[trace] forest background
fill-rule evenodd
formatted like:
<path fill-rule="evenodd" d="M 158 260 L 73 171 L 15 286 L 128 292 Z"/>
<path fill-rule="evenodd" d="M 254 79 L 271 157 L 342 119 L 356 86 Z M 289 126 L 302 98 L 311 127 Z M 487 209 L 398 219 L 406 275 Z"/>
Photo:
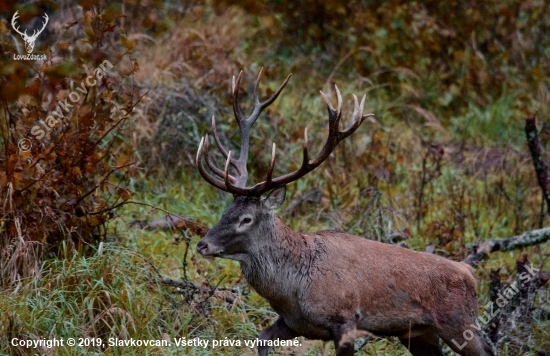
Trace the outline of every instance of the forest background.
<path fill-rule="evenodd" d="M 437 254 L 456 260 L 470 259 L 475 266 L 481 308 L 496 299 L 497 293 L 514 283 L 527 264 L 541 271 L 484 329 L 502 355 L 545 355 L 550 351 L 548 273 L 550 269 L 549 222 L 544 173 L 550 130 L 548 121 L 550 56 L 550 4 L 544 0 L 464 1 L 325 0 L 279 1 L 242 0 L 93 2 L 45 1 L 0 3 L 0 287 L 0 354 L 99 355 L 181 354 L 182 348 L 84 346 L 34 350 L 9 344 L 12 339 L 90 338 L 151 339 L 252 339 L 276 317 L 265 301 L 246 285 L 235 262 L 200 258 L 194 250 L 198 239 L 215 223 L 232 198 L 204 182 L 195 169 L 195 156 L 201 137 L 210 130 L 210 118 L 215 115 L 222 141 L 236 148 L 239 137 L 231 106 L 231 78 L 243 70 L 242 101 L 248 105 L 256 75 L 264 67 L 260 90 L 262 98 L 272 93 L 288 74 L 294 75 L 280 97 L 259 120 L 252 134 L 250 169 L 253 183 L 265 176 L 269 162 L 269 148 L 274 141 L 281 153 L 277 168 L 280 174 L 298 168 L 304 126 L 308 127 L 311 152 L 322 146 L 326 133 L 326 114 L 318 90 L 334 95 L 334 83 L 343 91 L 344 121 L 350 117 L 351 94 L 367 95 L 366 110 L 375 114 L 376 122 L 366 121 L 320 168 L 288 187 L 287 200 L 278 213 L 294 230 L 311 232 L 322 229 L 334 229 Z M 38 37 L 33 54 L 46 54 L 46 61 L 14 60 L 14 55 L 25 54 L 24 43 L 11 22 L 17 10 L 20 29 L 40 29 L 48 14 L 48 22 Z M 373 339 L 357 345 L 360 355 L 404 355 L 407 351 L 394 339 Z M 300 348 L 277 348 L 278 354 L 333 355 L 332 345 L 302 339 Z M 39 140 L 30 131 L 67 100 L 74 106 Z M 111 65 L 92 87 L 82 83 L 107 60 Z M 215 352 L 234 356 L 252 352 L 244 347 L 226 347 Z M 494 239 L 523 236 L 516 244 L 495 247 Z M 187 346 L 185 354 L 208 355 L 214 350 Z M 530 151 L 526 132 L 534 136 L 539 151 Z"/>

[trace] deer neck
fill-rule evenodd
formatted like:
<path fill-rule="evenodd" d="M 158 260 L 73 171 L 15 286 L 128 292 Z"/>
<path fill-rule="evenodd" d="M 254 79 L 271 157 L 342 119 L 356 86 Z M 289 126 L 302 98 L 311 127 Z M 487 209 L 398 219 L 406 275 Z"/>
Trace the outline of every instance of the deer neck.
<path fill-rule="evenodd" d="M 307 235 L 296 232 L 289 228 L 275 214 L 271 214 L 270 218 L 266 219 L 265 224 L 256 238 L 258 243 L 248 255 L 246 259 L 241 261 L 241 269 L 246 280 L 257 292 L 272 303 L 292 293 L 293 290 L 304 290 L 304 283 L 309 283 L 311 266 L 315 264 L 321 256 L 315 246 L 316 242 Z"/>

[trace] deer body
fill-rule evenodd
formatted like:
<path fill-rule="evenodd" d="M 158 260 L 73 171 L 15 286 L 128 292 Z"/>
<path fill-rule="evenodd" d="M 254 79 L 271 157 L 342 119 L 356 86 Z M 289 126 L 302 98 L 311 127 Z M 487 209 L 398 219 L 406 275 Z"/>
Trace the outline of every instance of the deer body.
<path fill-rule="evenodd" d="M 329 137 L 321 151 L 313 160 L 309 159 L 306 128 L 302 166 L 296 171 L 277 178 L 272 177 L 275 158 L 275 145 L 266 180 L 251 187 L 245 187 L 248 174 L 246 168 L 250 128 L 263 109 L 273 102 L 286 83 L 288 78 L 272 97 L 260 104 L 257 95 L 259 77 L 255 87 L 253 114 L 248 118 L 244 118 L 238 103 L 239 78 L 233 81 L 234 111 L 242 134 L 240 155 L 237 160 L 220 143 L 213 120 L 212 125 L 216 144 L 227 161 L 224 171 L 215 167 L 208 152 L 208 137 L 202 139 L 197 155 L 197 166 L 203 178 L 218 188 L 234 194 L 234 201 L 224 212 L 219 221 L 198 243 L 197 250 L 201 255 L 232 259 L 240 262 L 242 272 L 247 281 L 272 307 L 280 315 L 276 322 L 261 332 L 259 338 L 263 340 L 286 339 L 302 336 L 312 339 L 333 340 L 337 356 L 351 356 L 354 352 L 354 339 L 366 335 L 397 336 L 414 356 L 444 356 L 438 341 L 441 337 L 455 352 L 463 356 L 490 356 L 494 354 L 481 338 L 477 320 L 478 306 L 476 292 L 476 282 L 468 265 L 434 255 L 368 240 L 354 235 L 332 231 L 304 234 L 293 231 L 275 215 L 274 210 L 283 203 L 286 192 L 285 184 L 297 179 L 311 171 L 329 156 L 339 142 L 350 135 L 367 116 L 362 115 L 363 98 L 360 105 L 356 97 L 353 116 L 344 132 L 338 129 L 340 114 L 341 98 L 337 88 L 338 110 L 334 109 L 323 93 L 329 114 Z M 258 352 L 260 356 L 268 355 L 268 346 L 259 345 Z M 208 166 L 221 180 L 206 172 L 202 164 L 202 158 Z M 264 192 L 270 193 L 262 198 Z"/>
<path fill-rule="evenodd" d="M 241 262 L 242 271 L 248 283 L 261 295 L 268 300 L 273 308 L 285 321 L 288 326 L 311 339 L 331 340 L 333 325 L 327 324 L 327 320 L 347 319 L 360 329 L 379 335 L 389 335 L 407 337 L 410 329 L 412 334 L 423 333 L 426 327 L 434 327 L 446 322 L 467 326 L 466 322 L 473 322 L 477 312 L 477 298 L 471 291 L 476 289 L 476 283 L 470 272 L 458 263 L 453 263 L 437 256 L 393 246 L 342 233 L 328 231 L 307 235 L 290 231 L 277 217 L 272 237 L 266 235 L 262 237 L 273 244 L 270 249 L 263 249 L 258 256 L 251 256 Z M 458 316 L 460 320 L 454 320 L 453 315 Z"/>
<path fill-rule="evenodd" d="M 468 266 L 463 263 L 451 261 L 435 255 L 369 240 L 349 234 L 331 231 L 303 234 L 291 230 L 274 214 L 271 203 L 266 207 L 265 200 L 250 198 L 236 198 L 219 221 L 198 244 L 200 254 L 239 260 L 244 278 L 271 306 L 280 316 L 279 320 L 260 334 L 260 339 L 292 338 L 298 336 L 335 342 L 340 355 L 353 355 L 353 340 L 364 332 L 381 336 L 397 336 L 406 345 L 417 348 L 413 355 L 443 355 L 438 343 L 439 336 L 460 355 L 492 355 L 478 334 L 473 340 L 464 340 L 463 332 L 476 324 L 477 311 L 476 282 Z M 259 347 L 259 355 L 267 355 L 267 347 Z M 243 224 L 243 217 L 251 221 Z M 458 349 L 465 341 L 467 346 Z"/>

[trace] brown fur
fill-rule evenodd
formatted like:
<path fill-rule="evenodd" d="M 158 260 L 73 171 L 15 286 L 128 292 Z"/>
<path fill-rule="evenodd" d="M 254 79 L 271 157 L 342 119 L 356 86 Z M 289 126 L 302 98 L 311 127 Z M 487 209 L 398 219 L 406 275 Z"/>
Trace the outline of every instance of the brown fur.
<path fill-rule="evenodd" d="M 251 286 L 267 300 L 280 317 L 277 321 L 260 334 L 260 339 L 292 338 L 297 336 L 334 341 L 338 356 L 352 355 L 355 336 L 364 332 L 382 336 L 397 336 L 405 346 L 409 345 L 412 355 L 443 355 L 439 343 L 440 337 L 457 353 L 464 356 L 493 355 L 489 348 L 471 325 L 475 325 L 478 309 L 475 280 L 468 265 L 431 254 L 411 250 L 370 240 L 349 234 L 331 231 L 323 231 L 311 234 L 302 234 L 291 230 L 259 199 L 237 197 L 234 204 L 226 210 L 219 223 L 202 239 L 197 248 L 201 254 L 235 259 L 240 261 L 243 274 Z M 461 350 L 452 341 L 459 345 L 464 344 L 463 332 L 468 329 L 474 331 L 474 336 Z M 251 217 L 253 223 L 243 227 L 243 216 Z M 259 347 L 259 355 L 267 355 L 267 347 Z"/>

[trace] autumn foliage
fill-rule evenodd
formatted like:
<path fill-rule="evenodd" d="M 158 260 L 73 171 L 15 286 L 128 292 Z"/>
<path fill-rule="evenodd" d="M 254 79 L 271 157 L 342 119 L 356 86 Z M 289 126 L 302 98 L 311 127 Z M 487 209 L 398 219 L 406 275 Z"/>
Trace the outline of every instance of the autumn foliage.
<path fill-rule="evenodd" d="M 105 223 L 113 216 L 112 209 L 131 198 L 132 194 L 125 186 L 126 179 L 133 171 L 132 152 L 121 134 L 128 126 L 129 115 L 140 99 L 139 93 L 128 84 L 137 66 L 129 57 L 133 44 L 120 33 L 116 26 L 120 16 L 116 8 L 84 8 L 81 19 L 66 24 L 60 37 L 49 36 L 49 41 L 40 41 L 34 51 L 47 54 L 46 62 L 7 60 L 0 68 L 1 97 L 0 130 L 2 149 L 0 156 L 0 191 L 2 208 L 0 217 L 2 225 L 0 229 L 0 284 L 6 286 L 38 272 L 44 253 L 59 253 L 61 248 L 75 248 L 82 252 L 105 237 Z M 0 37 L 3 53 L 18 53 L 18 42 L 14 41 L 5 25 Z M 22 18 L 40 16 L 40 8 L 19 8 Z M 14 4 L 7 13 L 16 12 Z"/>
<path fill-rule="evenodd" d="M 317 53 L 320 61 L 326 60 L 325 69 L 332 70 L 335 64 L 334 59 L 341 61 L 338 65 L 385 84 L 402 85 L 403 78 L 421 78 L 420 85 L 426 88 L 438 87 L 437 96 L 421 98 L 424 103 L 456 109 L 472 99 L 481 104 L 486 104 L 503 93 L 523 88 L 527 85 L 536 90 L 541 78 L 546 78 L 550 73 L 545 61 L 548 56 L 549 38 L 545 35 L 550 29 L 548 5 L 545 1 L 398 1 L 343 1 L 326 0 L 280 1 L 241 0 L 237 1 L 215 0 L 215 4 L 221 9 L 229 5 L 236 5 L 259 18 L 265 29 L 254 36 L 260 42 L 268 42 L 282 53 Z M 411 93 L 413 99 L 418 93 Z"/>

